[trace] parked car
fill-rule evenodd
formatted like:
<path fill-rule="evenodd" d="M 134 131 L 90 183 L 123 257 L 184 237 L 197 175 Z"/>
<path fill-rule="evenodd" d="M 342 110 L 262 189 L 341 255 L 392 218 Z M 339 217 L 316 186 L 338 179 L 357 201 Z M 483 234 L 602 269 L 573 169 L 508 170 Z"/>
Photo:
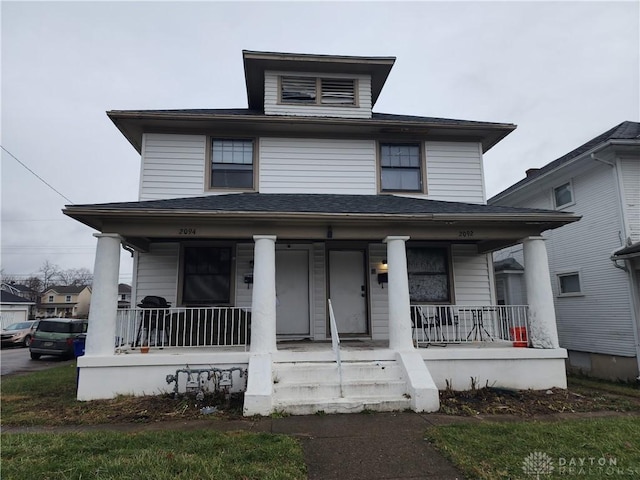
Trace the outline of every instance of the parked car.
<path fill-rule="evenodd" d="M 35 331 L 38 325 L 39 321 L 25 321 L 12 324 L 3 329 L 0 334 L 1 346 L 14 346 L 18 345 L 24 347 L 29 347 Z"/>
<path fill-rule="evenodd" d="M 58 318 L 49 318 L 41 320 L 29 346 L 31 359 L 37 360 L 43 355 L 50 355 L 70 358 L 74 358 L 74 340 L 85 338 L 88 324 L 87 320 L 78 320 Z"/>

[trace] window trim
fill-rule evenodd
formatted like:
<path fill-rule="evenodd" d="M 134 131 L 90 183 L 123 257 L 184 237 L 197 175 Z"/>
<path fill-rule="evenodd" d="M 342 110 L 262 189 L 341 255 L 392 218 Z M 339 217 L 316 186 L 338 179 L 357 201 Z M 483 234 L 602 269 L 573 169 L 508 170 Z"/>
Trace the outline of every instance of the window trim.
<path fill-rule="evenodd" d="M 360 104 L 359 99 L 359 79 L 354 77 L 312 75 L 296 74 L 277 74 L 277 104 L 287 106 L 314 107 L 335 108 L 359 108 Z M 290 102 L 284 101 L 282 97 L 283 90 L 282 79 L 287 78 L 315 78 L 315 102 Z M 347 104 L 322 103 L 322 80 L 351 80 L 353 83 L 353 103 Z"/>
<path fill-rule="evenodd" d="M 231 251 L 230 276 L 229 303 L 217 304 L 214 306 L 231 307 L 235 306 L 236 300 L 236 248 L 237 244 L 226 242 L 202 242 L 196 241 L 194 242 L 183 242 L 180 244 L 179 259 L 178 284 L 177 298 L 179 306 L 188 307 L 195 307 L 195 304 L 185 304 L 183 299 L 185 259 L 185 248 L 229 248 Z"/>
<path fill-rule="evenodd" d="M 579 297 L 585 295 L 581 272 L 578 268 L 577 270 L 570 270 L 558 272 L 556 274 L 558 293 L 557 297 L 561 298 L 568 297 Z M 580 290 L 576 292 L 562 292 L 562 286 L 561 277 L 568 277 L 570 276 L 577 276 Z"/>
<path fill-rule="evenodd" d="M 259 144 L 259 137 L 238 136 L 230 135 L 231 136 L 219 135 L 207 135 L 206 144 L 206 151 L 205 160 L 206 158 L 205 185 L 204 192 L 258 192 L 258 162 L 259 156 L 258 152 Z M 214 187 L 211 185 L 212 177 L 213 154 L 212 149 L 214 140 L 222 140 L 251 141 L 253 152 L 252 156 L 253 176 L 253 184 L 252 188 L 231 187 Z"/>
<path fill-rule="evenodd" d="M 570 180 L 563 182 L 552 187 L 551 191 L 553 206 L 554 204 L 554 209 L 559 210 L 563 209 L 570 206 L 575 205 L 575 194 L 572 180 Z M 556 199 L 556 190 L 566 185 L 570 186 L 568 187 L 571 194 L 571 200 L 564 204 L 558 206 Z"/>
<path fill-rule="evenodd" d="M 428 194 L 426 169 L 426 149 L 425 142 L 421 140 L 412 141 L 382 140 L 378 140 L 376 143 L 376 158 L 377 180 L 377 190 L 379 194 L 393 194 L 397 193 L 410 194 L 419 194 L 424 195 Z M 421 190 L 398 190 L 382 189 L 382 159 L 381 148 L 385 145 L 405 145 L 418 146 L 419 150 L 420 166 L 420 172 Z"/>
<path fill-rule="evenodd" d="M 445 250 L 447 256 L 446 263 L 449 291 L 449 302 L 415 302 L 410 299 L 410 303 L 413 305 L 456 305 L 456 292 L 454 280 L 453 260 L 452 245 L 444 243 L 428 243 L 422 242 L 416 243 L 408 242 L 405 246 L 405 254 L 410 249 L 415 248 L 438 249 Z M 409 267 L 407 257 L 407 271 Z"/>

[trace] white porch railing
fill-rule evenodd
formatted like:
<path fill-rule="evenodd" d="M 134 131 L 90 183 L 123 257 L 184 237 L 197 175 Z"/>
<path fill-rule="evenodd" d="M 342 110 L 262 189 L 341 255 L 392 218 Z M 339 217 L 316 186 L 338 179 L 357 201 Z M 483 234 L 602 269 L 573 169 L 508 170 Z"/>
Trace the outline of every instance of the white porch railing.
<path fill-rule="evenodd" d="M 330 299 L 328 299 L 328 304 L 330 319 L 330 327 L 332 343 L 332 347 L 336 360 L 339 376 L 340 389 L 341 397 L 344 397 L 343 390 L 343 376 L 341 363 L 340 342 L 338 331 L 333 309 L 332 304 Z"/>
<path fill-rule="evenodd" d="M 249 344 L 251 316 L 250 309 L 243 307 L 203 307 L 139 308 L 119 309 L 117 313 L 116 326 L 116 348 L 129 347 L 134 349 L 144 345 L 161 348 L 168 347 L 219 347 L 238 346 L 245 347 Z"/>
<path fill-rule="evenodd" d="M 504 341 L 513 342 L 513 346 L 528 347 L 528 306 L 524 305 L 411 305 L 411 316 L 414 344 L 419 347 L 425 347 L 431 344 L 447 344 Z"/>

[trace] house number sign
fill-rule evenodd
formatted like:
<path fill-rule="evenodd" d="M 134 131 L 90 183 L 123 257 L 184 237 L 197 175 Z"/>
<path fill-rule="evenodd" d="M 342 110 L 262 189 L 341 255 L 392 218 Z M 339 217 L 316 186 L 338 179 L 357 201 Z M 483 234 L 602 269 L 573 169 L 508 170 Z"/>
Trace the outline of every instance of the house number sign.
<path fill-rule="evenodd" d="M 194 228 L 180 228 L 179 231 L 179 235 L 196 235 L 196 229 Z"/>
<path fill-rule="evenodd" d="M 470 238 L 474 236 L 474 234 L 473 230 L 465 230 L 463 231 L 459 231 L 459 238 Z"/>

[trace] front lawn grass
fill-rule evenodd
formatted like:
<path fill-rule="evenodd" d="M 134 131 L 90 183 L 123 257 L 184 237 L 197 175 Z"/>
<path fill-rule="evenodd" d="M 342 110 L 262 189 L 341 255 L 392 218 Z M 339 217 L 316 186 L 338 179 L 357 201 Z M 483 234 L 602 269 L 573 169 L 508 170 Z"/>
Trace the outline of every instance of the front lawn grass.
<path fill-rule="evenodd" d="M 131 479 L 148 480 L 236 479 L 240 480 L 257 479 L 306 479 L 306 468 L 301 447 L 295 439 L 285 436 L 260 433 L 230 432 L 225 433 L 209 430 L 198 430 L 185 432 L 167 431 L 137 433 L 103 432 L 63 434 L 3 434 L 2 439 L 1 471 L 3 480 L 42 479 L 75 479 L 126 480 Z"/>
<path fill-rule="evenodd" d="M 640 478 L 640 417 L 618 417 L 602 419 L 568 420 L 552 422 L 542 422 L 538 421 L 449 425 L 431 428 L 425 437 L 469 478 L 480 479 L 527 479 L 536 478 L 536 474 L 545 479 L 564 478 L 568 477 L 598 479 L 614 477 Z M 551 460 L 547 467 L 537 462 L 541 459 Z"/>
<path fill-rule="evenodd" d="M 189 420 L 199 418 L 205 418 L 215 421 L 224 418 L 241 418 L 241 406 L 234 404 L 220 404 L 220 399 L 208 394 L 203 401 L 197 402 L 191 397 L 174 398 L 168 394 L 144 396 L 143 397 L 121 396 L 113 399 L 82 402 L 76 400 L 76 364 L 68 365 L 62 365 L 47 370 L 21 375 L 3 377 L 0 387 L 0 398 L 1 420 L 3 426 L 20 426 L 43 425 L 53 426 L 66 425 L 84 425 L 114 423 L 147 423 L 170 420 Z M 204 417 L 200 413 L 200 407 L 213 405 L 220 407 L 218 413 Z"/>

